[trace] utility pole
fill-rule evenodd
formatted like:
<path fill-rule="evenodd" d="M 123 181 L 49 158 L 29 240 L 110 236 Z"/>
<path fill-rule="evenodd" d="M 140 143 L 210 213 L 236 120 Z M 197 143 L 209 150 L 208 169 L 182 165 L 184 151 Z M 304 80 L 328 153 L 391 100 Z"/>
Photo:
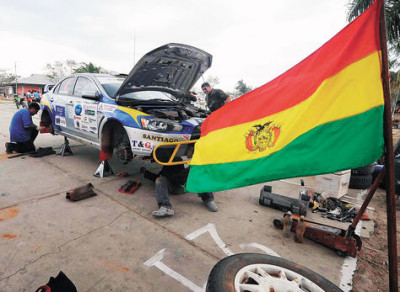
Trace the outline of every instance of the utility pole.
<path fill-rule="evenodd" d="M 17 77 L 18 79 L 17 75 L 16 62 L 15 63 L 15 93 L 18 94 L 17 89 Z"/>

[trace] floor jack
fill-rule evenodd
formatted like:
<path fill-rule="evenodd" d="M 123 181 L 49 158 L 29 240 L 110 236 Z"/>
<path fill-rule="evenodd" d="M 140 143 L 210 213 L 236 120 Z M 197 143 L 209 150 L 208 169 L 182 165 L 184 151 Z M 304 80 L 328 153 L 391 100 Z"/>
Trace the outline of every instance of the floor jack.
<path fill-rule="evenodd" d="M 362 243 L 361 239 L 354 231 L 359 221 L 364 213 L 376 190 L 383 175 L 384 171 L 382 170 L 379 174 L 370 188 L 366 197 L 356 216 L 347 230 L 348 231 L 339 228 L 304 220 L 306 224 L 306 229 L 303 236 L 334 250 L 338 255 L 356 257 L 357 251 L 361 251 Z M 292 214 L 293 223 L 290 231 L 296 232 L 296 229 L 300 216 Z M 273 223 L 276 228 L 283 229 L 283 217 L 274 219 Z"/>

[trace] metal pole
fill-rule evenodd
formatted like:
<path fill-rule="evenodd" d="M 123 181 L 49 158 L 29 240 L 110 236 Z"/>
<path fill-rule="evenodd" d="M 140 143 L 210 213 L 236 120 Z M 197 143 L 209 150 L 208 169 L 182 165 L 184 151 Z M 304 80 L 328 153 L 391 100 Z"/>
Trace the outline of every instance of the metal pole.
<path fill-rule="evenodd" d="M 382 0 L 380 13 L 379 24 L 382 59 L 382 81 L 385 105 L 384 108 L 384 126 L 385 152 L 385 176 L 386 194 L 387 216 L 388 257 L 389 261 L 389 286 L 391 292 L 398 291 L 398 278 L 397 255 L 396 223 L 396 207 L 394 187 L 394 163 L 393 142 L 392 131 L 391 108 L 391 100 L 389 84 L 389 76 L 387 52 L 387 44 L 385 18 L 384 0 Z"/>
<path fill-rule="evenodd" d="M 15 92 L 18 96 L 18 94 L 17 87 L 18 89 L 17 84 L 17 74 L 16 65 L 16 61 L 15 63 Z"/>

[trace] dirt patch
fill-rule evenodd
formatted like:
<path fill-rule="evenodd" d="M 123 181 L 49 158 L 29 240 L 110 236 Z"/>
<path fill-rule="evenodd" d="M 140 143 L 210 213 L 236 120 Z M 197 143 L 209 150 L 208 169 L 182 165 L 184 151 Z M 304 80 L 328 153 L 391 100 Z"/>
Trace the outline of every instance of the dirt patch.
<path fill-rule="evenodd" d="M 385 190 L 378 189 L 375 194 L 369 206 L 375 208 L 375 216 L 376 214 L 374 232 L 370 238 L 362 238 L 362 249 L 357 255 L 357 269 L 353 278 L 353 292 L 376 291 L 389 291 L 388 251 L 387 230 L 386 194 Z M 396 212 L 397 235 L 397 239 L 399 239 L 400 233 L 398 229 L 400 223 L 399 216 L 399 212 Z M 400 204 L 399 199 L 396 198 L 396 211 L 400 211 Z"/>

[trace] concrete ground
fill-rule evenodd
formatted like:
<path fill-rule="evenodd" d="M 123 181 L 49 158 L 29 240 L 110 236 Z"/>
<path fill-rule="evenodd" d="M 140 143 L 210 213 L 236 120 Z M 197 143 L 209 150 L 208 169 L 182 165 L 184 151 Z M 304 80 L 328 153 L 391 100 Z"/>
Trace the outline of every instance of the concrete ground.
<path fill-rule="evenodd" d="M 4 143 L 9 140 L 8 128 L 12 116 L 16 111 L 15 104 L 8 102 L 1 102 L 0 108 L 0 291 L 33 291 L 61 271 L 69 277 L 80 291 L 203 291 L 211 269 L 221 259 L 232 254 L 250 252 L 277 254 L 317 272 L 346 291 L 350 291 L 356 259 L 339 257 L 334 251 L 307 239 L 302 245 L 282 236 L 282 231 L 274 228 L 272 222 L 275 217 L 282 217 L 283 212 L 259 205 L 258 200 L 263 184 L 215 193 L 220 212 L 212 213 L 205 208 L 195 193 L 172 196 L 172 202 L 176 215 L 170 218 L 155 219 L 150 213 L 156 209 L 153 183 L 139 176 L 139 168 L 143 165 L 156 171 L 158 166 L 135 160 L 126 166 L 113 159 L 109 161 L 115 172 L 127 171 L 129 176 L 124 178 L 113 176 L 99 178 L 92 176 L 97 167 L 99 151 L 71 140 L 73 156 L 54 155 L 38 158 L 26 156 L 9 159 L 5 157 Z M 299 192 L 299 178 L 290 180 L 270 182 L 274 193 L 297 197 Z M 65 198 L 67 191 L 92 182 L 96 196 L 78 202 L 71 202 Z M 57 152 L 63 143 L 63 137 L 49 134 L 39 134 L 36 143 L 37 147 L 52 146 Z M 130 195 L 118 192 L 119 187 L 129 179 L 143 182 L 138 190 Z M 306 219 L 347 229 L 348 224 L 321 218 L 321 214 L 308 212 Z M 347 199 L 361 205 L 362 192 L 351 190 Z M 38 124 L 40 113 L 33 120 Z"/>

